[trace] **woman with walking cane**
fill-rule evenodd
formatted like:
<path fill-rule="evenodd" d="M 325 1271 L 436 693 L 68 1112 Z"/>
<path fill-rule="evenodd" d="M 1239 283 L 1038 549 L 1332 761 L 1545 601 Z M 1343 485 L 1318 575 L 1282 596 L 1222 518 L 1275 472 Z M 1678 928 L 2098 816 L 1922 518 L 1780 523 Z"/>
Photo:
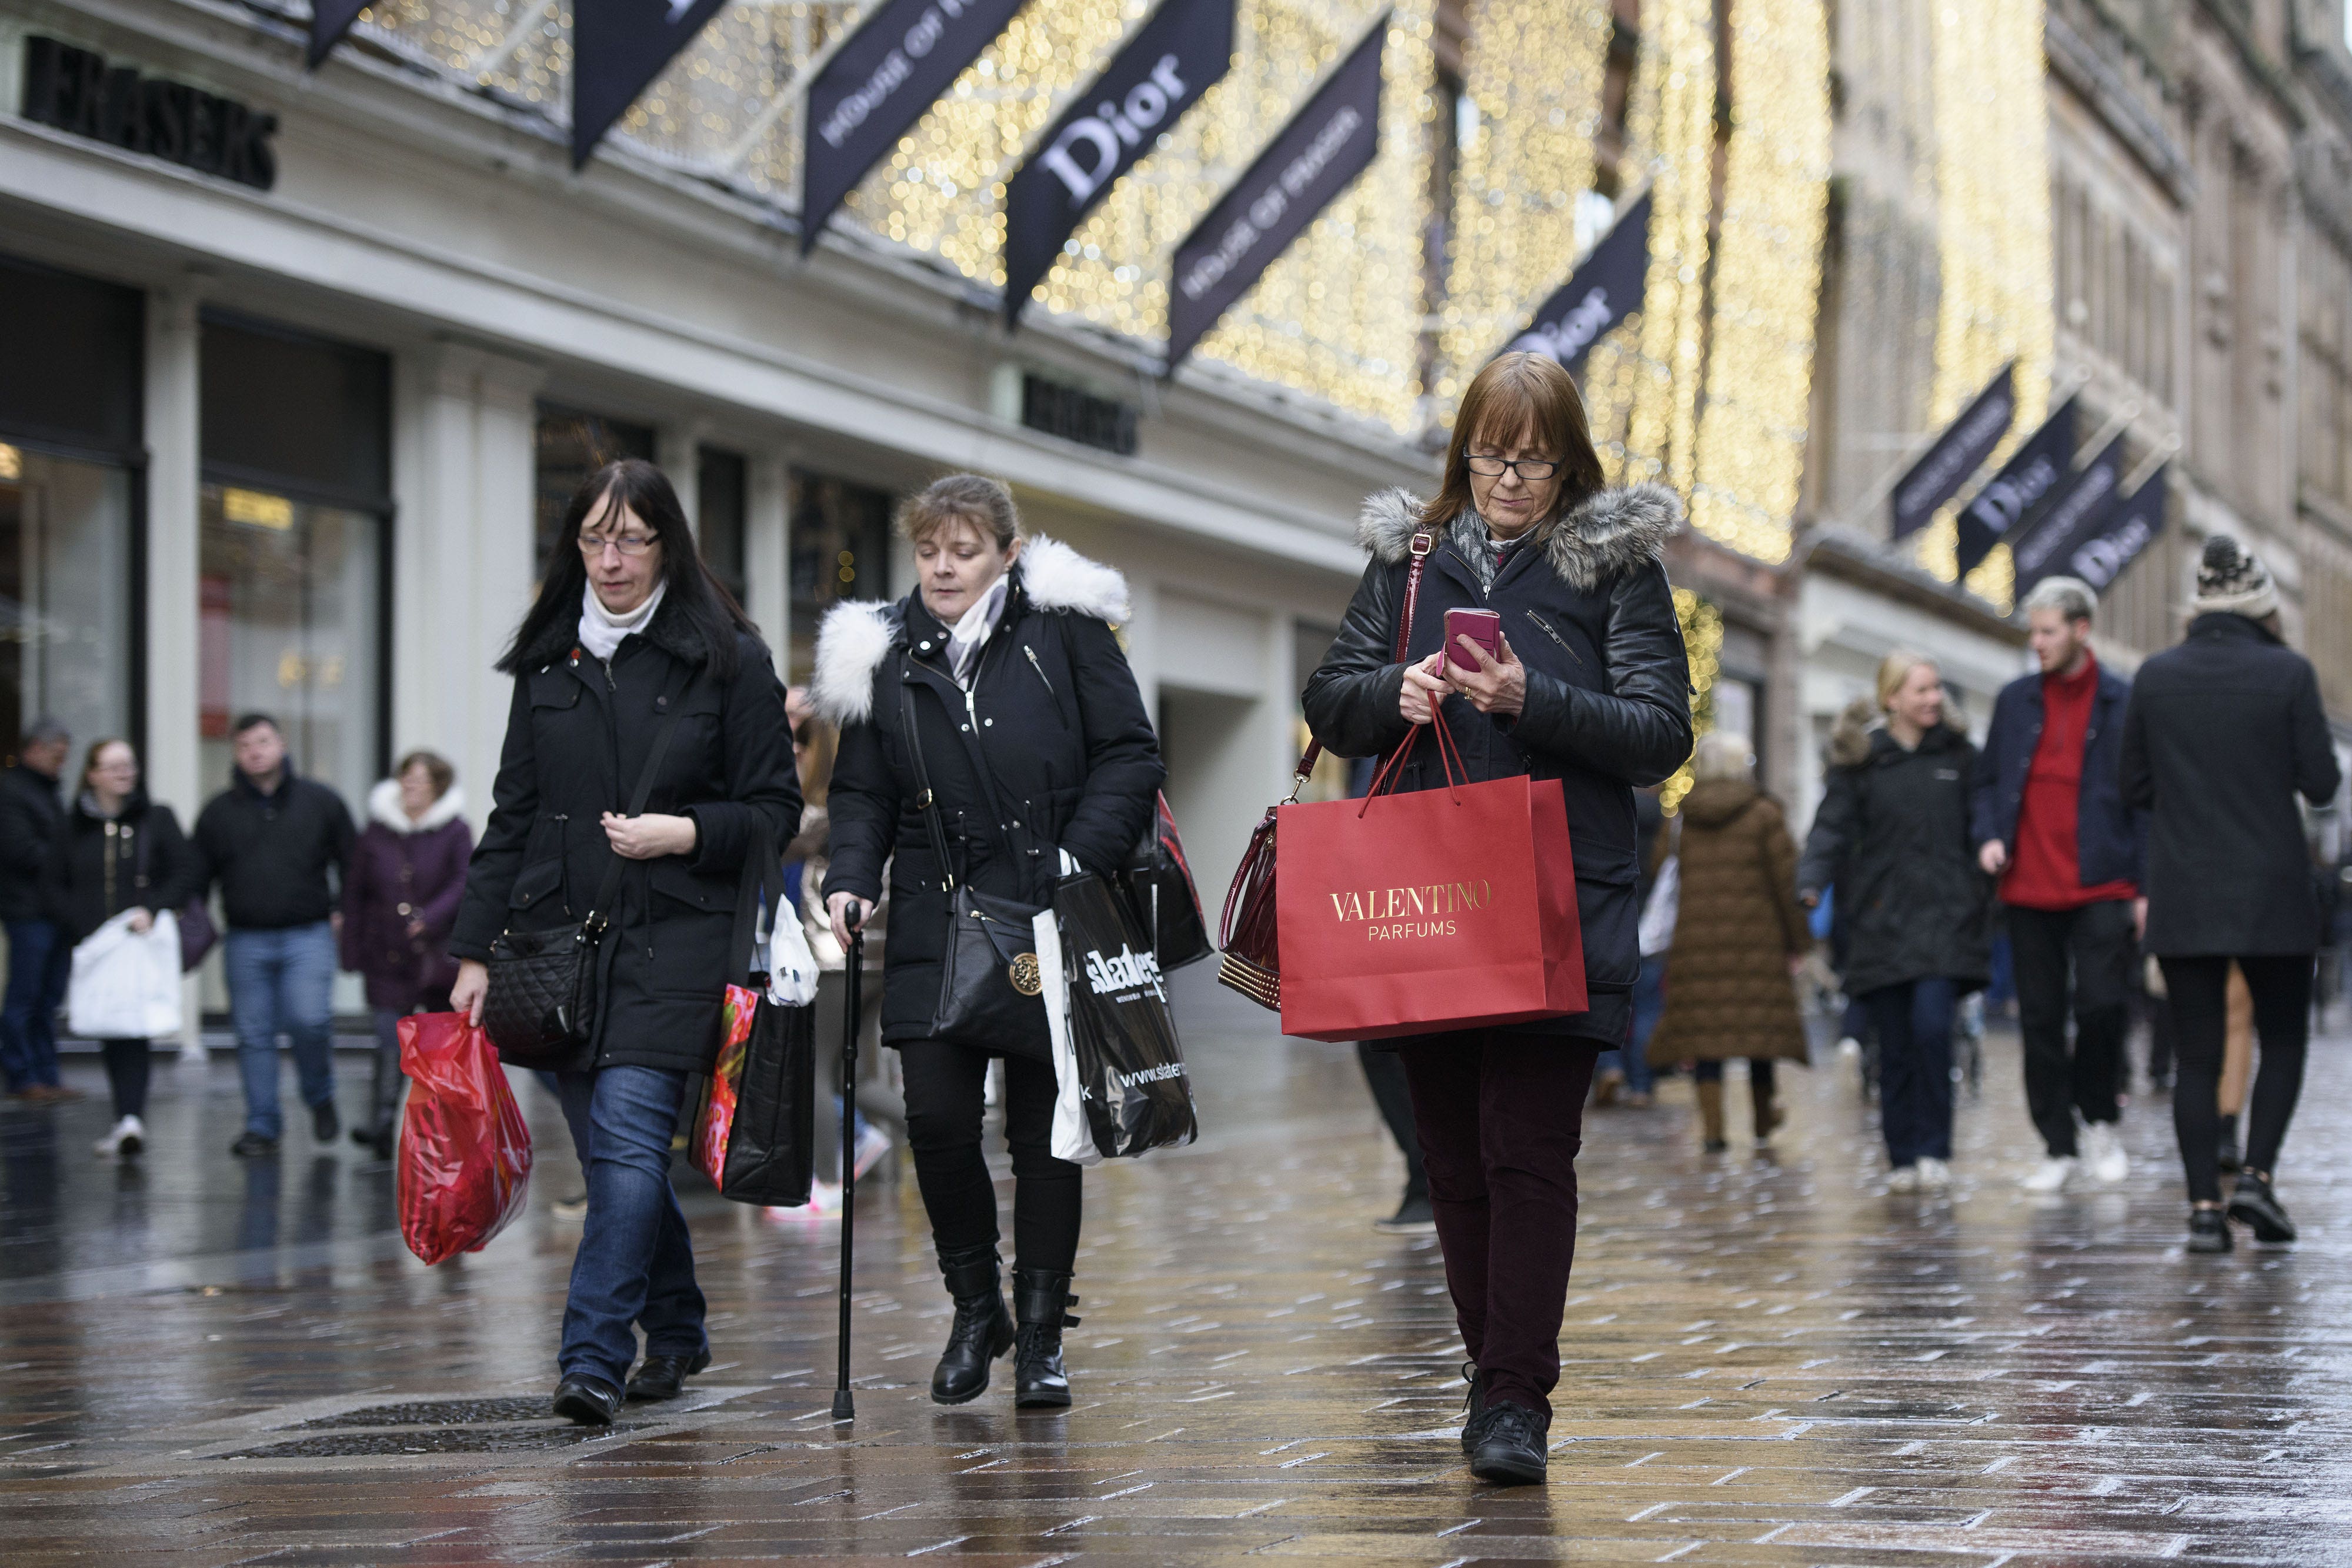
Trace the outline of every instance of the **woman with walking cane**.
<path fill-rule="evenodd" d="M 1542 1481 L 1577 1213 L 1575 1168 L 1582 1111 L 1600 1051 L 1628 1043 L 1638 971 L 1635 787 L 1666 778 L 1692 751 L 1687 663 L 1660 552 L 1681 521 L 1681 505 L 1661 486 L 1605 489 L 1580 399 L 1568 374 L 1549 357 L 1514 352 L 1488 364 L 1465 393 L 1448 448 L 1442 490 L 1427 503 L 1395 490 L 1367 501 L 1358 532 L 1372 557 L 1338 638 L 1307 686 L 1303 705 L 1316 738 L 1339 755 L 1390 754 L 1412 736 L 1400 789 L 1444 788 L 1447 771 L 1415 727 L 1443 723 L 1473 782 L 1520 775 L 1560 781 L 1572 849 L 1590 1010 L 1520 1024 L 1400 1038 L 1451 1294 L 1471 1364 L 1464 1446 L 1475 1476 L 1505 1484 Z M 1501 628 L 1491 653 L 1467 637 L 1444 646 L 1448 609 L 1499 612 Z M 1408 616 L 1411 635 L 1402 661 L 1394 650 Z"/>
<path fill-rule="evenodd" d="M 898 605 L 853 602 L 829 611 L 820 631 L 812 695 L 817 712 L 841 728 L 830 793 L 832 854 L 824 892 L 835 939 L 846 949 L 881 895 L 885 862 L 890 866 L 891 936 L 884 961 L 883 1040 L 902 1053 L 908 1142 L 955 1319 L 930 1386 L 934 1401 L 962 1405 L 986 1391 L 992 1361 L 1016 1345 L 1015 1405 L 1064 1406 L 1071 1402 L 1061 1347 L 1082 1213 L 1081 1168 L 1050 1153 L 1055 1085 L 1027 918 L 1051 899 L 1062 850 L 1097 874 L 1113 874 L 1146 830 L 1164 772 L 1139 692 L 1110 626 L 1128 613 L 1121 576 L 1048 538 L 1024 539 L 1010 492 L 993 480 L 962 473 L 938 480 L 904 506 L 898 522 L 918 562 L 919 586 Z M 1014 1310 L 1008 1314 L 1001 1289 L 997 1204 L 981 1144 L 984 1083 L 991 1056 L 1005 1058 L 1005 1133 L 1014 1173 Z M 1008 962 L 988 947 L 992 929 L 1016 949 Z"/>
<path fill-rule="evenodd" d="M 608 1425 L 625 1398 L 672 1398 L 710 1359 L 689 1237 L 667 1173 L 688 1080 L 716 1062 L 724 986 L 743 973 L 750 955 L 733 951 L 740 882 L 757 845 L 789 842 L 802 814 L 782 688 L 756 630 L 703 564 L 670 481 L 651 463 L 627 458 L 599 468 L 571 499 L 541 590 L 498 668 L 515 679 L 512 703 L 488 829 L 473 858 L 449 952 L 460 961 L 451 1005 L 481 1023 L 501 934 L 582 931 L 594 1004 L 587 1043 L 567 1053 L 555 1076 L 587 1182 L 587 1208 L 565 1309 L 554 1412 L 583 1425 Z M 634 1376 L 635 1326 L 645 1330 L 645 1358 Z"/>

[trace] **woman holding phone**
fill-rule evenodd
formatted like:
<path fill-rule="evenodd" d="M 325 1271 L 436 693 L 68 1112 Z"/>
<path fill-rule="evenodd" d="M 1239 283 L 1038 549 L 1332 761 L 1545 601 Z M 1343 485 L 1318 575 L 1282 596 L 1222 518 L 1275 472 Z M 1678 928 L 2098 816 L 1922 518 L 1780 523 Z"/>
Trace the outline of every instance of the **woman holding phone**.
<path fill-rule="evenodd" d="M 1635 787 L 1665 779 L 1692 751 L 1687 663 L 1660 552 L 1682 520 L 1680 502 L 1659 485 L 1606 489 L 1576 385 L 1554 359 L 1516 352 L 1490 363 L 1465 392 L 1449 444 L 1442 490 L 1428 502 L 1391 490 L 1365 503 L 1358 537 L 1372 557 L 1338 637 L 1306 689 L 1304 709 L 1317 739 L 1340 756 L 1388 755 L 1430 723 L 1445 724 L 1474 782 L 1520 775 L 1560 781 L 1572 846 L 1590 1010 L 1534 1022 L 1401 1038 L 1451 1295 L 1471 1363 L 1464 1447 L 1475 1476 L 1505 1484 L 1541 1481 L 1577 1212 L 1575 1169 L 1583 1106 L 1600 1051 L 1627 1045 L 1639 967 Z M 1435 745 L 1415 744 L 1400 768 L 1402 790 L 1443 787 L 1447 779 Z M 1415 557 L 1423 563 L 1405 659 L 1394 655 Z"/>

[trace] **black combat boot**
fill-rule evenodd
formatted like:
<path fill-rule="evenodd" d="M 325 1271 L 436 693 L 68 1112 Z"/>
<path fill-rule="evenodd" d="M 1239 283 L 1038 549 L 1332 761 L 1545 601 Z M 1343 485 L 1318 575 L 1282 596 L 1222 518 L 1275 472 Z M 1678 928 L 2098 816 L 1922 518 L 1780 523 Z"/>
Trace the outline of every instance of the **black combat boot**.
<path fill-rule="evenodd" d="M 972 1400 L 988 1388 L 992 1361 L 1005 1354 L 1014 1342 L 1015 1328 L 1002 1295 L 999 1256 L 993 1243 L 940 1257 L 944 1281 L 957 1309 L 947 1346 L 934 1371 L 930 1396 L 940 1405 L 959 1405 Z"/>
<path fill-rule="evenodd" d="M 1062 1330 L 1081 1321 L 1066 1310 L 1079 1300 L 1067 1289 L 1073 1278 L 1069 1272 L 1016 1269 L 1014 1275 L 1014 1299 L 1019 1328 L 1016 1361 L 1016 1407 L 1067 1407 L 1072 1401 L 1062 1355 Z"/>

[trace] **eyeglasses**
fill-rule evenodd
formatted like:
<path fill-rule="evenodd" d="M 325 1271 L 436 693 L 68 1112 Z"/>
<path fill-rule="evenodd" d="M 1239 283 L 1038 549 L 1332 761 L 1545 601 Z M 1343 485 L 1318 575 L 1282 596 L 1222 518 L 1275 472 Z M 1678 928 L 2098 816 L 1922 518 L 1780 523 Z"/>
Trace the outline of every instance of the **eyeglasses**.
<path fill-rule="evenodd" d="M 631 533 L 604 536 L 583 532 L 578 535 L 578 544 L 583 555 L 592 559 L 601 554 L 608 543 L 625 556 L 635 557 L 646 554 L 658 542 L 657 535 Z"/>
<path fill-rule="evenodd" d="M 1516 472 L 1521 479 L 1531 483 L 1543 481 L 1555 476 L 1561 465 L 1557 461 L 1547 459 L 1507 459 L 1495 456 L 1473 455 L 1466 459 L 1469 471 L 1482 477 L 1499 477 L 1507 470 Z"/>

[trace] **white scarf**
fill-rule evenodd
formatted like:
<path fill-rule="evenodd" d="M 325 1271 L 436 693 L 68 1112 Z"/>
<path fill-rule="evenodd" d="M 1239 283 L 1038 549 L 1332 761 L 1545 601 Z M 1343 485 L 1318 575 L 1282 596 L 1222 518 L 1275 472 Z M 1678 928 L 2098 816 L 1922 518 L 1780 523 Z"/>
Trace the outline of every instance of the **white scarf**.
<path fill-rule="evenodd" d="M 963 615 L 950 634 L 950 663 L 959 683 L 969 686 L 971 665 L 1001 616 L 1009 589 L 1009 574 L 1000 576 L 992 588 Z"/>
<path fill-rule="evenodd" d="M 609 661 L 625 637 L 646 631 L 666 592 L 666 582 L 657 581 L 650 595 L 631 613 L 617 616 L 606 609 L 597 596 L 592 584 L 583 586 L 583 605 L 578 630 L 583 647 L 601 660 Z"/>

